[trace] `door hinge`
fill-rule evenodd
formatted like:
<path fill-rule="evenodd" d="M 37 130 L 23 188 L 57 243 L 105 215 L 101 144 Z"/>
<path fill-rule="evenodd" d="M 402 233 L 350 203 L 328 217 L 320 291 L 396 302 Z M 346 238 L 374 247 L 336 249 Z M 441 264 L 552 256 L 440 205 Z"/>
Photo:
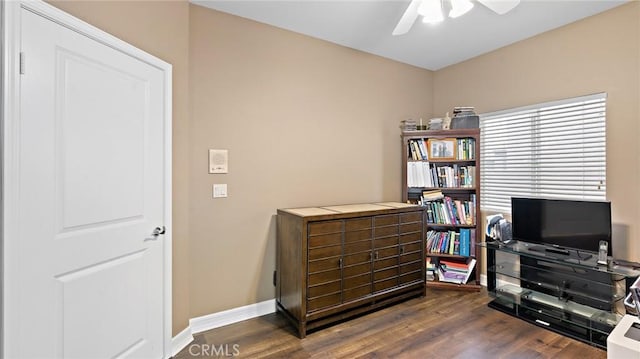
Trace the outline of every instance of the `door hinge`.
<path fill-rule="evenodd" d="M 20 52 L 19 55 L 19 72 L 21 75 L 25 74 L 25 60 L 26 56 L 24 52 Z"/>
<path fill-rule="evenodd" d="M 273 285 L 276 286 L 277 282 L 277 271 L 274 270 L 273 273 Z"/>

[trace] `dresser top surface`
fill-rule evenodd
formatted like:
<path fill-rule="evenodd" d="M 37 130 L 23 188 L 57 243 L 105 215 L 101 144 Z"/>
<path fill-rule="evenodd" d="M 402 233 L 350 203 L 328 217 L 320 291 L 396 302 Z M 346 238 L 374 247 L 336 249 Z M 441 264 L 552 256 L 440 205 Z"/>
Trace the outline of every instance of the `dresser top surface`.
<path fill-rule="evenodd" d="M 297 216 L 304 217 L 330 215 L 334 215 L 354 213 L 370 212 L 400 209 L 413 208 L 417 209 L 422 208 L 416 205 L 397 202 L 383 202 L 379 203 L 374 203 L 352 204 L 331 206 L 315 207 L 294 208 L 286 209 L 279 209 L 278 212 L 286 212 Z"/>

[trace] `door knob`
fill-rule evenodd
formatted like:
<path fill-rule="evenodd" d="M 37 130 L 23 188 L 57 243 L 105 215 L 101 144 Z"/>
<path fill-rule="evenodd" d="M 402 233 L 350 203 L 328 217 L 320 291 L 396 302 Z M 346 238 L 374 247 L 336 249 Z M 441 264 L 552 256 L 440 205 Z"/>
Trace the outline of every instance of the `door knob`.
<path fill-rule="evenodd" d="M 156 227 L 152 232 L 152 236 L 156 237 L 160 235 L 165 234 L 166 231 L 164 226 L 160 227 Z"/>

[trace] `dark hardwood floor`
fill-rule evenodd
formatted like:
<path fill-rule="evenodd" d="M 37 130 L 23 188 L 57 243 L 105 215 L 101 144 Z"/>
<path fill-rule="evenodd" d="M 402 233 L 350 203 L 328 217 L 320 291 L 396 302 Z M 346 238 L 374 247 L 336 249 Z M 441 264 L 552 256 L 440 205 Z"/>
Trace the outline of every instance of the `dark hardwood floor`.
<path fill-rule="evenodd" d="M 492 309 L 485 305 L 491 300 L 486 293 L 440 290 L 428 290 L 426 298 L 417 298 L 310 333 L 305 339 L 298 339 L 293 328 L 281 314 L 271 314 L 197 334 L 194 341 L 177 355 L 175 359 L 230 356 L 234 354 L 241 358 L 475 358 L 606 358 L 605 351 L 535 326 Z"/>

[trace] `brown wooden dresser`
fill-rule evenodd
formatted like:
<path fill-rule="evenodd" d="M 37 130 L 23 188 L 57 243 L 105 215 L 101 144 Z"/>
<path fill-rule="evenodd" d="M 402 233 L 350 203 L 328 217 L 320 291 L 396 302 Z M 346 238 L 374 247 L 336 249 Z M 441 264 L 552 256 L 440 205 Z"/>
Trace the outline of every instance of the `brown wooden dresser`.
<path fill-rule="evenodd" d="M 424 224 L 423 207 L 395 202 L 377 203 L 305 208 L 279 209 L 277 219 L 277 252 L 275 281 L 277 309 L 296 325 L 300 337 L 304 339 L 307 331 L 345 318 L 412 297 L 425 295 Z"/>

